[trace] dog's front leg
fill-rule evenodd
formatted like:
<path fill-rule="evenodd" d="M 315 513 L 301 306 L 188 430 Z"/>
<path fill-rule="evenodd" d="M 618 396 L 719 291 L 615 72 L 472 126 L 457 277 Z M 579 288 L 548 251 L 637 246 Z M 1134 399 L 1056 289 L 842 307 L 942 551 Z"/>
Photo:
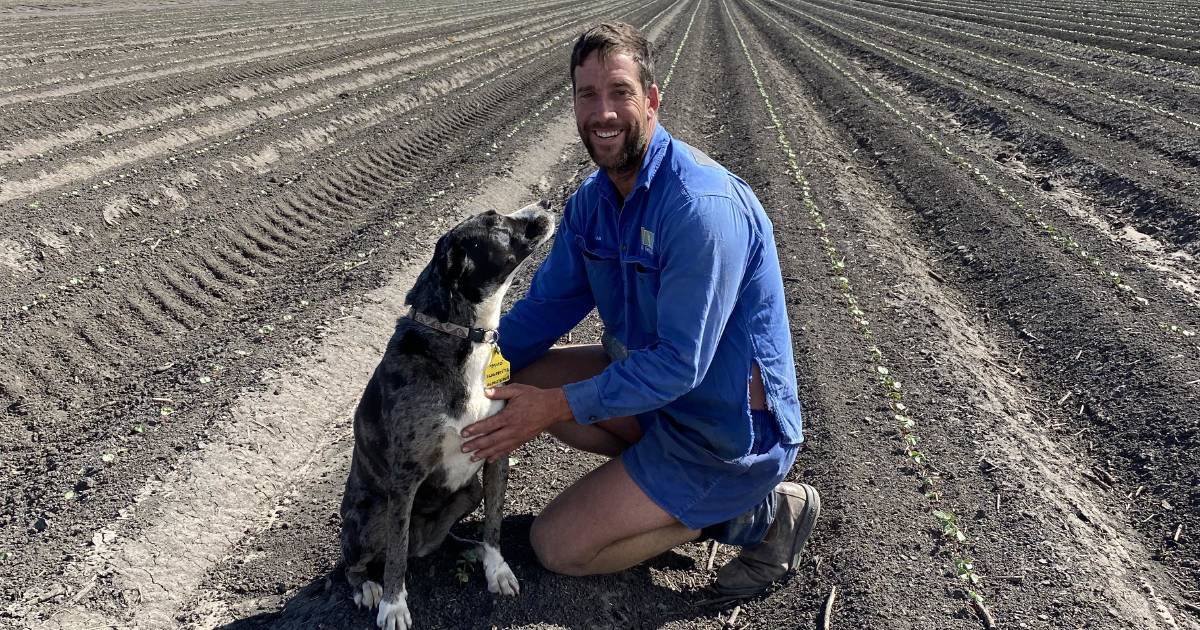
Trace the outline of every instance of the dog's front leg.
<path fill-rule="evenodd" d="M 484 540 L 481 546 L 485 574 L 490 592 L 513 596 L 519 594 L 519 583 L 509 566 L 500 553 L 500 531 L 503 514 L 503 503 L 508 477 L 508 457 L 501 457 L 496 463 L 486 463 L 483 470 L 485 511 L 484 530 Z"/>
<path fill-rule="evenodd" d="M 391 528 L 387 538 L 386 561 L 384 575 L 383 597 L 380 602 L 376 621 L 380 630 L 408 630 L 412 625 L 412 619 L 407 603 L 407 593 L 405 583 L 405 575 L 409 544 L 409 531 L 413 501 L 420 481 L 408 479 L 401 479 L 393 482 L 388 501 L 387 527 Z"/>

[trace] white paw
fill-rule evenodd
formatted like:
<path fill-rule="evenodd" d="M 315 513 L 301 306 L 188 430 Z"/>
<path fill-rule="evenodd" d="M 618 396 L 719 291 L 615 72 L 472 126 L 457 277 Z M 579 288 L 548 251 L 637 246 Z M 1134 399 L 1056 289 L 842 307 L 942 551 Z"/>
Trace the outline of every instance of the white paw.
<path fill-rule="evenodd" d="M 379 610 L 376 621 L 378 627 L 382 630 L 409 630 L 412 626 L 412 619 L 407 604 L 406 591 L 401 591 L 395 602 L 384 600 L 379 603 Z"/>
<path fill-rule="evenodd" d="M 483 561 L 489 592 L 502 594 L 508 596 L 516 596 L 519 592 L 519 582 L 503 558 L 498 549 L 486 543 L 481 545 L 483 549 Z"/>
<path fill-rule="evenodd" d="M 368 610 L 372 609 L 379 604 L 382 597 L 382 587 L 378 583 L 368 580 L 361 583 L 361 592 L 355 593 L 354 598 L 356 606 L 360 608 L 365 606 Z"/>
<path fill-rule="evenodd" d="M 498 593 L 507 596 L 514 596 L 518 594 L 520 589 L 518 580 L 507 563 L 502 561 L 500 565 L 491 570 L 486 570 L 486 576 L 490 593 Z"/>

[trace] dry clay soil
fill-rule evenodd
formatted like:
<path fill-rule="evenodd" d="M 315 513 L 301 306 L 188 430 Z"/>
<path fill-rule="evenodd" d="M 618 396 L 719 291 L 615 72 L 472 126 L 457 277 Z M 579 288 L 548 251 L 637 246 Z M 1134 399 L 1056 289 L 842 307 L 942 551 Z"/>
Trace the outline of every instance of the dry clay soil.
<path fill-rule="evenodd" d="M 665 126 L 751 183 L 774 223 L 789 307 L 807 437 L 790 477 L 819 487 L 825 511 L 798 571 L 766 595 L 735 607 L 708 605 L 704 589 L 736 550 L 693 543 L 618 575 L 571 579 L 542 570 L 528 545 L 529 523 L 546 502 L 600 461 L 540 437 L 513 454 L 502 546 L 523 587 L 515 599 L 489 595 L 480 571 L 453 544 L 409 566 L 409 600 L 418 628 L 1200 628 L 1200 313 L 1196 286 L 1200 151 L 1200 11 L 1180 3 L 1111 3 L 1082 10 L 1065 1 L 636 0 L 583 4 L 541 0 L 398 6 L 357 2 L 0 4 L 0 511 L 0 628 L 371 628 L 374 616 L 355 609 L 338 574 L 338 508 L 351 448 L 350 412 L 438 235 L 470 213 L 548 198 L 559 208 L 591 166 L 575 135 L 566 67 L 570 42 L 587 24 L 614 17 L 642 27 L 653 42 Z M 565 341 L 594 342 L 600 329 L 591 317 Z M 481 524 L 474 514 L 455 530 L 471 537 Z M 524 293 L 531 265 L 508 297 Z"/>

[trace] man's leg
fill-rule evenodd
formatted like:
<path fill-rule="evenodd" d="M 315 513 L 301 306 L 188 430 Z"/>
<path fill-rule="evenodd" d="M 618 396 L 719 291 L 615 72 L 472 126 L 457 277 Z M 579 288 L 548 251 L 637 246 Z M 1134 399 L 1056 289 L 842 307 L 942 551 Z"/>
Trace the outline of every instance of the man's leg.
<path fill-rule="evenodd" d="M 609 360 L 600 344 L 554 347 L 541 358 L 514 375 L 513 382 L 544 388 L 552 388 L 588 379 L 598 374 L 608 366 Z M 623 417 L 606 420 L 590 425 L 579 424 L 573 420 L 558 423 L 550 428 L 549 432 L 564 443 L 577 449 L 611 457 L 615 457 L 641 437 L 641 429 L 635 418 Z"/>
<path fill-rule="evenodd" d="M 634 417 L 620 417 L 585 426 L 572 420 L 551 426 L 550 433 L 571 447 L 615 458 L 586 475 L 551 502 L 536 519 L 531 531 L 531 540 L 539 559 L 546 568 L 562 574 L 582 575 L 620 571 L 697 538 L 701 532 L 685 527 L 651 501 L 628 475 L 618 455 L 642 437 L 641 427 Z M 601 345 L 554 347 L 540 359 L 514 375 L 513 381 L 544 388 L 557 387 L 589 378 L 603 371 L 611 361 Z"/>
<path fill-rule="evenodd" d="M 701 531 L 688 528 L 655 504 L 629 476 L 621 460 L 616 458 L 593 470 L 553 500 L 534 521 L 531 532 L 531 542 L 540 561 L 548 570 L 569 575 L 588 575 L 621 571 L 699 537 Z"/>

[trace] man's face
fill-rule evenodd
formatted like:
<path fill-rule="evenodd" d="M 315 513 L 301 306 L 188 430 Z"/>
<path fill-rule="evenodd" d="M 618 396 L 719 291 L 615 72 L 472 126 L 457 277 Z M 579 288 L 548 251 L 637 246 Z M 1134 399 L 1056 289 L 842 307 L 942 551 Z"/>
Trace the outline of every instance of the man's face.
<path fill-rule="evenodd" d="M 638 74 L 638 67 L 631 56 L 624 53 L 614 54 L 602 61 L 598 53 L 592 52 L 575 70 L 574 106 L 578 132 L 594 162 L 611 173 L 620 174 L 636 171 L 640 164 L 641 156 L 653 131 L 659 102 L 658 87 L 652 84 L 648 93 L 642 89 Z"/>

